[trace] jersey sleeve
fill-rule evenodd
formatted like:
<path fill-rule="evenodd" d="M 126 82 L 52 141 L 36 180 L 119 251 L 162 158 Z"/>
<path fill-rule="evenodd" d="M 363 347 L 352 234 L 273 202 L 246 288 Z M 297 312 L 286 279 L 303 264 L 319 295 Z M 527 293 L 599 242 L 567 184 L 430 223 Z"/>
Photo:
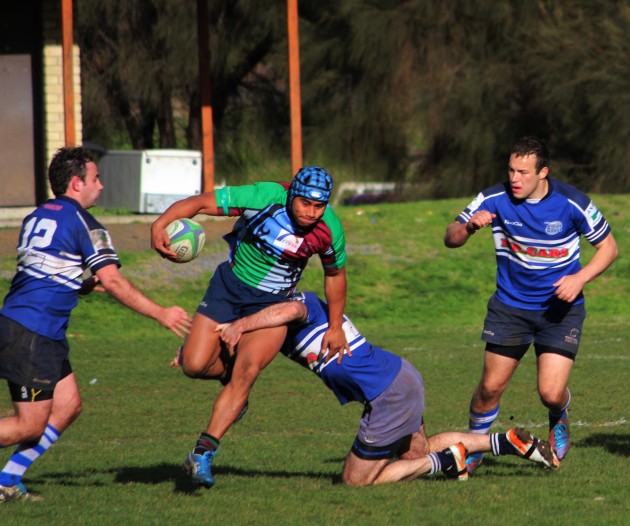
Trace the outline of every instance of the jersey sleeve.
<path fill-rule="evenodd" d="M 215 191 L 215 195 L 217 208 L 224 216 L 238 216 L 243 214 L 245 210 L 249 209 L 254 210 L 259 210 L 263 209 L 269 205 L 278 203 L 282 204 L 286 202 L 287 196 L 287 190 L 290 183 L 264 182 L 260 182 L 249 185 L 237 186 L 226 186 Z"/>
<path fill-rule="evenodd" d="M 345 266 L 347 258 L 345 246 L 345 234 L 341 222 L 330 206 L 327 206 L 322 221 L 326 224 L 330 231 L 331 237 L 331 242 L 330 247 L 320 254 L 320 258 L 325 272 L 339 270 Z"/>
<path fill-rule="evenodd" d="M 611 231 L 611 228 L 604 216 L 589 197 L 585 194 L 565 185 L 561 190 L 566 194 L 569 201 L 573 205 L 576 212 L 577 231 L 584 236 L 587 241 L 593 245 L 596 245 L 605 239 Z"/>
<path fill-rule="evenodd" d="M 455 218 L 459 223 L 464 224 L 469 222 L 471 218 L 476 212 L 484 210 L 493 213 L 492 204 L 492 197 L 505 193 L 507 188 L 502 183 L 486 189 L 479 193 L 467 207 Z"/>
<path fill-rule="evenodd" d="M 104 226 L 88 213 L 84 211 L 79 211 L 79 215 L 82 226 L 77 229 L 76 234 L 79 245 L 79 249 L 84 258 L 86 267 L 94 274 L 103 267 L 114 264 L 118 267 L 122 266 L 114 247 L 109 233 Z"/>

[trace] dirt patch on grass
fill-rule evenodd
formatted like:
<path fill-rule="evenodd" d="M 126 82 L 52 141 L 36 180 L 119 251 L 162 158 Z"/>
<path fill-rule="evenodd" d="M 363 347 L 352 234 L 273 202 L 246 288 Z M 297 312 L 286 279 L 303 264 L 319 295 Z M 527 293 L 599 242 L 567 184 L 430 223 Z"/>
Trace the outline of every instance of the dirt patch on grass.
<path fill-rule="evenodd" d="M 122 273 L 140 287 L 148 286 L 150 282 L 160 281 L 161 286 L 168 287 L 170 283 L 175 288 L 179 279 L 197 278 L 205 272 L 211 272 L 218 264 L 227 259 L 228 248 L 225 242 L 225 251 L 209 253 L 206 249 L 197 259 L 185 264 L 177 264 L 161 258 L 155 252 L 155 257 L 145 262 L 132 265 L 123 264 Z M 109 231 L 116 251 L 120 254 L 125 253 L 142 252 L 150 250 L 150 228 L 152 221 L 143 217 L 141 221 L 119 222 L 108 224 L 107 220 L 99 218 Z M 199 220 L 205 231 L 207 244 L 221 240 L 222 236 L 230 231 L 236 219 L 228 218 L 215 219 Z M 19 233 L 19 228 L 0 228 L 0 257 L 15 256 Z M 11 279 L 15 269 L 0 272 L 3 279 Z M 115 221 L 126 221 L 118 217 Z"/>
<path fill-rule="evenodd" d="M 150 250 L 150 229 L 152 221 L 145 219 L 134 221 L 133 217 L 128 219 L 122 218 L 115 218 L 118 222 L 108 224 L 106 219 L 99 219 L 109 231 L 115 248 L 117 252 L 133 252 Z M 235 219 L 225 219 L 221 218 L 217 220 L 210 219 L 201 221 L 208 241 L 217 240 L 230 231 Z M 20 228 L 14 228 L 0 228 L 0 257 L 15 255 Z"/>

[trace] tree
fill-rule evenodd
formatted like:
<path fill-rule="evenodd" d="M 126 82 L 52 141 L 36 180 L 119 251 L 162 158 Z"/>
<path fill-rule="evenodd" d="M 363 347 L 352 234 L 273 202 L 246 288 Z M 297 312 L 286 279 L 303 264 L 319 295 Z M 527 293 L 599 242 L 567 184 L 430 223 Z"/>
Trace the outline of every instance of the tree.
<path fill-rule="evenodd" d="M 629 159 L 630 122 L 626 119 L 630 104 L 629 48 L 630 7 L 621 0 L 575 0 L 568 9 L 562 1 L 515 2 L 504 0 L 303 0 L 299 1 L 303 134 L 306 159 L 339 166 L 363 179 L 382 179 L 415 184 L 426 198 L 469 195 L 505 176 L 508 150 L 517 137 L 534 133 L 547 139 L 552 150 L 553 173 L 588 190 L 611 191 L 630 187 L 630 179 L 624 175 Z M 97 1 L 79 0 L 79 32 L 84 80 L 84 135 L 92 140 L 101 137 L 108 148 L 126 134 L 133 148 L 170 147 L 183 144 L 192 149 L 200 149 L 199 97 L 194 3 L 174 0 Z M 266 159 L 288 164 L 289 140 L 289 110 L 285 3 L 271 0 L 213 0 L 209 10 L 212 102 L 216 158 L 224 171 L 251 172 L 256 178 Z"/>
<path fill-rule="evenodd" d="M 541 17 L 539 45 L 525 53 L 542 110 L 550 116 L 553 150 L 561 152 L 558 169 L 567 178 L 593 191 L 624 192 L 630 191 L 630 180 L 624 170 L 630 163 L 630 63 L 630 43 L 628 36 L 630 29 L 630 5 L 624 1 L 600 2 L 580 0 L 571 4 L 570 9 L 560 3 L 551 4 Z"/>

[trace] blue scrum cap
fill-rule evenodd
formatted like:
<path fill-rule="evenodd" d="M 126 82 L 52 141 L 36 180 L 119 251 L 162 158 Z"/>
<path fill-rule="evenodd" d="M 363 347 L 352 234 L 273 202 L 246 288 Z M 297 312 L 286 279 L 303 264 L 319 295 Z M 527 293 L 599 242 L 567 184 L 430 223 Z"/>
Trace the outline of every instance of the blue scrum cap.
<path fill-rule="evenodd" d="M 333 186 L 333 180 L 326 170 L 318 166 L 307 166 L 299 170 L 295 176 L 288 190 L 287 205 L 290 207 L 295 197 L 299 196 L 309 199 L 328 203 L 332 194 Z"/>

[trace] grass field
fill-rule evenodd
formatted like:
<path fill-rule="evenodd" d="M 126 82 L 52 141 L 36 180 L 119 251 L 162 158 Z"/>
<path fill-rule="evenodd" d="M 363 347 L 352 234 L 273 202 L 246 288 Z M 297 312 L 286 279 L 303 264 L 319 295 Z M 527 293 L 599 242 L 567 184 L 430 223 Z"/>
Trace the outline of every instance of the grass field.
<path fill-rule="evenodd" d="M 216 485 L 211 491 L 194 488 L 180 470 L 181 463 L 206 424 L 218 386 L 213 382 L 192 381 L 167 365 L 179 343 L 173 335 L 119 305 L 107 296 L 94 294 L 81 300 L 69 329 L 72 362 L 81 386 L 84 414 L 28 472 L 25 481 L 30 490 L 45 497 L 41 502 L 0 504 L 0 524 L 234 524 L 506 524 L 629 524 L 630 396 L 627 386 L 630 370 L 629 262 L 630 196 L 596 196 L 596 201 L 613 227 L 621 255 L 605 275 L 587 286 L 587 317 L 581 349 L 572 374 L 572 449 L 558 472 L 545 471 L 514 457 L 488 458 L 476 477 L 463 484 L 437 477 L 372 488 L 351 488 L 339 484 L 338 474 L 354 437 L 362 408 L 356 403 L 342 408 L 315 376 L 279 356 L 260 377 L 251 396 L 249 413 L 225 436 L 215 462 Z M 423 373 L 427 391 L 426 431 L 466 430 L 469 398 L 481 372 L 483 349 L 480 333 L 487 300 L 494 288 L 494 258 L 490 231 L 483 231 L 458 251 L 445 249 L 442 241 L 445 227 L 467 203 L 465 199 L 337 209 L 347 231 L 349 291 L 348 314 L 369 340 L 404 356 Z M 502 400 L 502 410 L 494 428 L 500 431 L 521 423 L 543 437 L 546 433 L 546 413 L 536 396 L 535 359 L 527 354 Z M 161 303 L 179 303 L 192 312 L 204 292 L 210 270 L 196 279 L 143 282 L 145 292 Z M 321 271 L 316 260 L 308 267 L 301 288 L 321 292 Z M 148 262 L 157 254 L 121 254 L 128 269 Z M 0 416 L 11 412 L 8 392 L 0 398 Z M 0 450 L 2 466 L 13 449 Z M 3 296 L 10 282 L 0 281 Z M 586 246 L 584 256 L 589 258 L 593 250 Z"/>

